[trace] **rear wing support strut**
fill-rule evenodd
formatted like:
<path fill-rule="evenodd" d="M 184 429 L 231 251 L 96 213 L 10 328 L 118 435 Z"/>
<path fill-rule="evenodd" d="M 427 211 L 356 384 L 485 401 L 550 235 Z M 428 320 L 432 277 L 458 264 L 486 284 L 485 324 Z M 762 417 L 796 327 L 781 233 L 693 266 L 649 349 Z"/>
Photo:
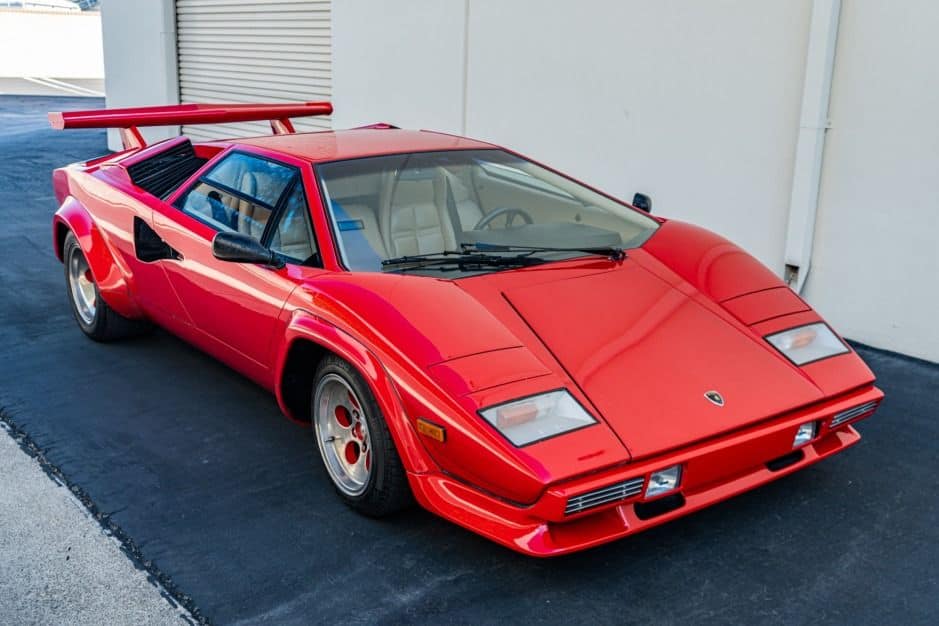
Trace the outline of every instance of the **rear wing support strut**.
<path fill-rule="evenodd" d="M 56 112 L 50 112 L 48 116 L 52 127 L 58 129 L 87 128 L 119 128 L 125 150 L 143 148 L 147 143 L 137 128 L 147 126 L 166 126 L 226 123 L 269 120 L 273 134 L 287 134 L 296 132 L 290 118 L 330 115 L 334 109 L 330 102 L 308 102 L 302 103 L 246 104 L 190 104 L 114 109 Z"/>
<path fill-rule="evenodd" d="M 132 126 L 119 129 L 123 146 L 125 150 L 136 149 L 142 149 L 147 145 L 145 140 L 136 126 Z"/>

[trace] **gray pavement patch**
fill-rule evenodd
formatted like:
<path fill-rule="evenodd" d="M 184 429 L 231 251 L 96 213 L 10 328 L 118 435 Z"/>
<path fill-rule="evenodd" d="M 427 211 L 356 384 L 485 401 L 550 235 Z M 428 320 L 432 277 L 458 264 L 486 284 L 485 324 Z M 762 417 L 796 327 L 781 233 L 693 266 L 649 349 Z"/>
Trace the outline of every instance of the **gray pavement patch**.
<path fill-rule="evenodd" d="M 0 576 L 0 622 L 12 624 L 44 623 L 97 624 L 104 622 L 134 624 L 191 624 L 199 621 L 159 583 L 159 572 L 152 572 L 142 563 L 133 563 L 126 557 L 135 554 L 135 546 L 88 501 L 86 494 L 66 480 L 29 438 L 0 411 Z"/>

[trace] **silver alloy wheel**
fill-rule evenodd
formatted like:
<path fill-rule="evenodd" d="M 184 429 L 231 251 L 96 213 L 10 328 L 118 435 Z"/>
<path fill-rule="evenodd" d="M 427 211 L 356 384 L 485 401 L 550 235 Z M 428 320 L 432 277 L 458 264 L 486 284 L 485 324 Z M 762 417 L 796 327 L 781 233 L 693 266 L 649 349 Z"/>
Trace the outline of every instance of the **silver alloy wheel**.
<path fill-rule="evenodd" d="M 370 438 L 362 403 L 346 380 L 337 374 L 330 373 L 324 376 L 317 385 L 314 396 L 315 415 L 313 419 L 316 440 L 327 470 L 337 487 L 347 496 L 359 496 L 365 491 L 371 474 L 372 460 Z"/>
<path fill-rule="evenodd" d="M 89 266 L 80 251 L 74 250 L 69 261 L 69 285 L 72 298 L 77 312 L 81 319 L 88 325 L 93 324 L 96 312 L 97 294 Z"/>

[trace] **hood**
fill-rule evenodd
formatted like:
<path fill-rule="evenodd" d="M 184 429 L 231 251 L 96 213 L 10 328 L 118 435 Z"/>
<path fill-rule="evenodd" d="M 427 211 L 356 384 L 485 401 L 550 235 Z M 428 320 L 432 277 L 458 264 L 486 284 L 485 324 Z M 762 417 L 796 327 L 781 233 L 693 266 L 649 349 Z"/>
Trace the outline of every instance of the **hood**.
<path fill-rule="evenodd" d="M 527 286 L 506 286 L 503 295 L 584 392 L 635 457 L 644 457 L 688 444 L 716 434 L 736 429 L 823 398 L 820 389 L 767 345 L 633 261 L 629 260 L 615 269 Z M 724 400 L 720 407 L 705 396 L 716 391 Z"/>

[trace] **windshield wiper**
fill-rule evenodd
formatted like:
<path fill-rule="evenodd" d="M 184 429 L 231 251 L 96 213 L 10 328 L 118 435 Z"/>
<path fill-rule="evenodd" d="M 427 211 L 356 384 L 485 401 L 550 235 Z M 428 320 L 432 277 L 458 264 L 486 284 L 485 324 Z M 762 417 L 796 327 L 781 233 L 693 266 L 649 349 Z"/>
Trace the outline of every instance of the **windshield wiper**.
<path fill-rule="evenodd" d="M 382 260 L 381 265 L 387 267 L 387 266 L 398 265 L 408 263 L 418 263 L 426 260 L 431 261 L 443 257 L 465 255 L 465 252 L 453 250 L 442 250 L 444 251 L 430 253 L 411 255 L 405 255 Z"/>
<path fill-rule="evenodd" d="M 548 262 L 548 260 L 533 255 L 538 252 L 577 252 L 604 256 L 613 261 L 623 261 L 627 256 L 622 248 L 612 246 L 578 247 L 527 246 L 507 244 L 493 244 L 479 242 L 461 244 L 461 250 L 445 250 L 438 252 L 413 255 L 405 255 L 380 261 L 383 268 L 402 266 L 401 270 L 450 265 L 454 268 L 439 268 L 441 272 L 453 269 L 465 270 L 475 267 L 518 267 L 535 265 Z M 518 253 L 511 255 L 487 254 L 487 252 L 513 252 Z"/>
<path fill-rule="evenodd" d="M 467 250 L 461 251 L 446 250 L 439 252 L 414 255 L 405 255 L 380 261 L 383 268 L 398 266 L 408 266 L 399 269 L 417 269 L 434 266 L 453 265 L 455 269 L 465 270 L 475 267 L 517 267 L 534 265 L 546 262 L 546 260 L 541 258 L 532 256 L 533 251 L 526 251 L 522 254 L 507 256 L 480 253 Z M 443 271 L 452 268 L 439 268 Z"/>
<path fill-rule="evenodd" d="M 576 247 L 529 246 L 508 244 L 494 244 L 482 242 L 466 243 L 461 244 L 463 251 L 468 253 L 483 252 L 522 252 L 530 255 L 539 252 L 580 252 L 605 256 L 614 261 L 623 261 L 626 257 L 625 250 L 617 246 Z"/>

